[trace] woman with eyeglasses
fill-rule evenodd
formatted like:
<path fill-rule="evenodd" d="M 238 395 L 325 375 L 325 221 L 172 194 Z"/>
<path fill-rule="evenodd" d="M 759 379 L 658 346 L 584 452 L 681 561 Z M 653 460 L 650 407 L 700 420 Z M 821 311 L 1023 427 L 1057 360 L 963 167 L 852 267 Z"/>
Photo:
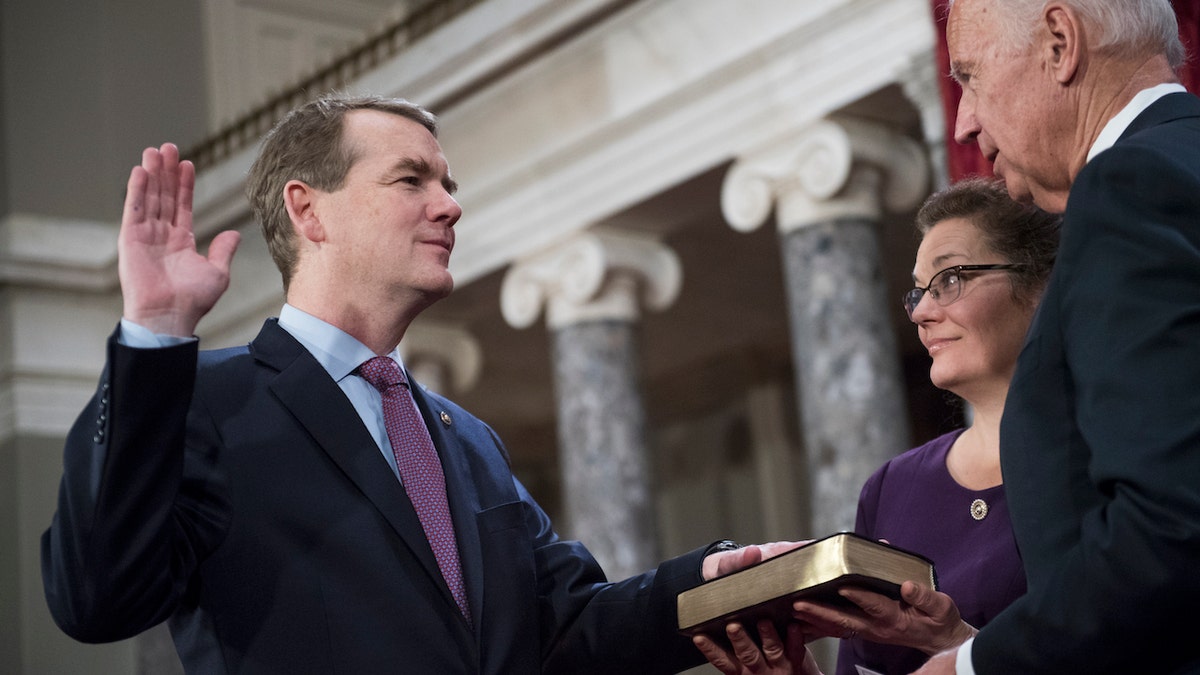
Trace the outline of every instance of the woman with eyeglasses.
<path fill-rule="evenodd" d="M 930 197 L 917 214 L 917 229 L 923 234 L 913 271 L 914 287 L 903 296 L 903 305 L 931 358 L 930 377 L 933 384 L 966 400 L 973 414 L 971 426 L 948 433 L 888 461 L 866 481 L 859 499 L 856 532 L 922 554 L 935 562 L 940 593 L 906 581 L 900 602 L 859 588 L 842 591 L 852 609 L 801 601 L 793 606 L 797 620 L 783 640 L 768 623 L 756 628 L 762 633 L 762 649 L 740 627 L 729 630 L 732 653 L 703 638 L 696 643 L 712 664 L 726 674 L 817 672 L 816 665 L 799 643 L 821 636 L 841 637 L 837 675 L 909 674 L 934 654 L 962 643 L 1025 591 L 1025 576 L 1010 526 L 999 461 L 999 426 L 1011 377 L 1041 292 L 1049 277 L 1057 247 L 1060 217 L 1011 201 L 1002 183 L 970 178 Z"/>

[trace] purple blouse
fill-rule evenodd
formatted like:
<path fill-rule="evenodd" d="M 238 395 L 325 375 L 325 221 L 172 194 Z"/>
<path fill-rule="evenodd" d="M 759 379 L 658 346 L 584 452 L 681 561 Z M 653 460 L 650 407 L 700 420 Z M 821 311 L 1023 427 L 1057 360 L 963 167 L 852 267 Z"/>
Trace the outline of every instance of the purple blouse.
<path fill-rule="evenodd" d="M 954 600 L 966 622 L 979 629 L 1027 590 L 1024 572 L 1011 527 L 1003 486 L 977 491 L 962 487 L 951 476 L 946 465 L 947 454 L 962 429 L 941 436 L 888 461 L 865 482 L 859 499 L 856 532 L 871 539 L 884 539 L 896 546 L 924 555 L 934 562 L 939 588 Z M 837 675 L 860 675 L 874 671 L 888 675 L 909 675 L 929 658 L 920 650 L 853 639 L 840 641 Z M 859 671 L 858 665 L 871 671 Z"/>

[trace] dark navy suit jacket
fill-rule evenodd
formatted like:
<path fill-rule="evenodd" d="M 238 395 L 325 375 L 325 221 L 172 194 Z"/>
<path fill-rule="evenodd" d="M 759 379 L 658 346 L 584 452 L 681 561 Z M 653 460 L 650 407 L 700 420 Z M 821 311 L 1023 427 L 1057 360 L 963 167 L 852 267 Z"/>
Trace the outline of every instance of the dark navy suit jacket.
<path fill-rule="evenodd" d="M 345 395 L 311 355 L 272 319 L 248 347 L 199 353 L 195 344 L 157 350 L 130 349 L 110 339 L 102 386 L 69 435 L 57 514 L 43 538 L 43 582 L 52 616 L 70 636 L 89 642 L 125 639 L 167 618 L 188 673 L 562 673 L 673 672 L 703 661 L 696 649 L 675 631 L 675 595 L 698 584 L 702 549 L 665 563 L 656 571 L 611 585 L 582 544 L 558 539 L 546 515 L 511 473 L 505 449 L 489 427 L 446 399 L 415 386 L 413 394 L 442 460 L 474 624 L 469 626 L 453 602 L 411 504 Z"/>
<path fill-rule="evenodd" d="M 1166 96 L 1141 113 L 1114 146 L 1093 158 L 1078 175 L 1069 194 L 1058 260 L 1016 367 L 1001 428 L 1001 460 L 1014 528 L 1028 577 L 1028 592 L 979 633 L 972 651 L 978 673 L 1200 673 L 1200 651 L 1195 647 L 1200 603 L 1200 99 L 1180 92 Z"/>

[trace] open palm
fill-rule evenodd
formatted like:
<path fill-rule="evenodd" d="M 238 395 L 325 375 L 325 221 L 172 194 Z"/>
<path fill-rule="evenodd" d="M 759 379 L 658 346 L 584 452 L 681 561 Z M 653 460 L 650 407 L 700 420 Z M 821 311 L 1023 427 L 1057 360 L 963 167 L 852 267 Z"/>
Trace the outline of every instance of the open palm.
<path fill-rule="evenodd" d="M 197 251 L 192 220 L 192 203 L 196 172 L 190 162 L 180 161 L 178 147 L 167 142 L 160 149 L 148 148 L 143 152 L 142 163 L 131 170 L 118 242 L 118 268 L 124 302 L 123 317 L 157 333 L 180 336 L 191 336 L 198 322 L 214 305 L 228 287 L 230 263 L 241 236 L 235 231 L 223 232 L 213 239 L 206 257 Z"/>

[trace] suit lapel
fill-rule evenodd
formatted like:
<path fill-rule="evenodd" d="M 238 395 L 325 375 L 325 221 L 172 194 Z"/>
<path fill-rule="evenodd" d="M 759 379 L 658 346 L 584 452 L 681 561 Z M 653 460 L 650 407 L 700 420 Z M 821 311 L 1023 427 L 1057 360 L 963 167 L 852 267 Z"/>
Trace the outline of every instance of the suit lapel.
<path fill-rule="evenodd" d="M 249 348 L 256 360 L 278 371 L 269 388 L 338 467 L 382 514 L 440 589 L 449 604 L 456 607 L 438 567 L 419 520 L 406 494 L 387 465 L 376 444 L 342 390 L 314 358 L 274 320 L 269 320 Z"/>

